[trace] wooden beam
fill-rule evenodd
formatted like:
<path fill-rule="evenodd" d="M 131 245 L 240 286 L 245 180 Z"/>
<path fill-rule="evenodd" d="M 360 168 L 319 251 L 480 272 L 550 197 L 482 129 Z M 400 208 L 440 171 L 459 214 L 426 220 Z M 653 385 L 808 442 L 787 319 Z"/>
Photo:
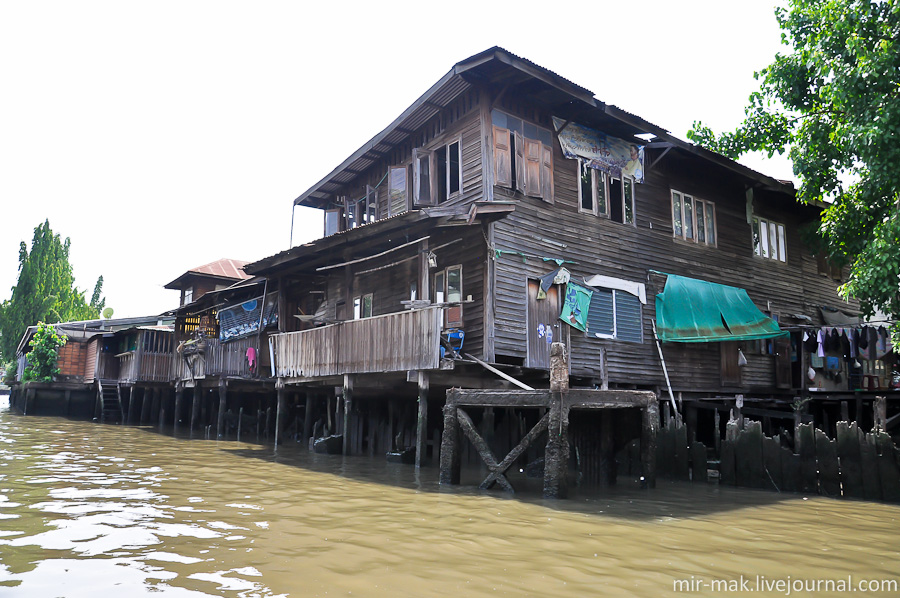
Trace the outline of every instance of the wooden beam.
<path fill-rule="evenodd" d="M 474 361 L 489 371 L 511 382 L 524 390 L 531 391 L 535 390 L 534 388 L 529 386 L 507 374 L 493 367 L 481 360 L 469 354 L 465 353 L 464 355 L 466 358 Z"/>
<path fill-rule="evenodd" d="M 457 409 L 457 415 L 460 426 L 462 430 L 473 444 L 481 457 L 487 465 L 493 472 L 498 466 L 497 461 L 488 445 L 477 431 L 470 417 L 461 409 Z M 501 473 L 496 477 L 496 482 L 507 491 L 511 493 L 515 493 L 514 488 L 505 476 Z"/>
<path fill-rule="evenodd" d="M 480 485 L 481 488 L 488 489 L 502 476 L 532 443 L 538 438 L 541 433 L 547 430 L 549 422 L 550 416 L 548 411 L 535 426 L 525 435 L 517 446 L 513 448 L 510 452 L 491 472 Z"/>
<path fill-rule="evenodd" d="M 444 423 L 442 434 L 440 460 L 440 484 L 460 484 L 460 452 L 459 423 L 456 406 L 446 403 L 443 409 Z"/>
<path fill-rule="evenodd" d="M 347 266 L 369 260 L 384 256 L 392 252 L 420 242 L 429 239 L 431 236 L 426 236 L 403 244 L 398 246 L 376 254 L 336 264 L 320 267 L 316 269 L 317 272 Z"/>

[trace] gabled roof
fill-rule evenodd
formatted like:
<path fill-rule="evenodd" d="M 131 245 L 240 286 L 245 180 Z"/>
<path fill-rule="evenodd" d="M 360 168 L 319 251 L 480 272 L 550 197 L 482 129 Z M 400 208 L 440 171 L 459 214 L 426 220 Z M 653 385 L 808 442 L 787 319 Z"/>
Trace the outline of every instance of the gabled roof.
<path fill-rule="evenodd" d="M 112 319 L 101 319 L 55 323 L 51 325 L 59 332 L 63 333 L 71 340 L 85 342 L 93 336 L 107 334 L 121 330 L 147 326 L 167 326 L 166 322 L 171 323 L 175 320 L 172 316 L 165 314 Z M 28 342 L 37 330 L 37 325 L 28 327 L 17 347 L 17 353 L 24 353 Z"/>
<path fill-rule="evenodd" d="M 238 260 L 223 258 L 213 262 L 192 268 L 168 284 L 164 285 L 164 288 L 171 289 L 181 289 L 185 282 L 192 277 L 212 278 L 227 281 L 236 281 L 248 279 L 251 276 L 244 272 L 243 267 L 250 262 Z"/>
<path fill-rule="evenodd" d="M 293 203 L 318 207 L 380 159 L 463 93 L 475 86 L 486 86 L 498 95 L 527 95 L 537 103 L 545 105 L 555 116 L 597 128 L 608 134 L 626 139 L 638 134 L 649 133 L 656 136 L 657 147 L 671 147 L 697 156 L 748 179 L 755 185 L 789 194 L 793 193 L 793 186 L 757 172 L 721 155 L 676 138 L 663 128 L 597 99 L 592 92 L 547 69 L 498 47 L 494 47 L 459 62 L 387 127 L 352 154 L 330 173 L 295 199 Z"/>

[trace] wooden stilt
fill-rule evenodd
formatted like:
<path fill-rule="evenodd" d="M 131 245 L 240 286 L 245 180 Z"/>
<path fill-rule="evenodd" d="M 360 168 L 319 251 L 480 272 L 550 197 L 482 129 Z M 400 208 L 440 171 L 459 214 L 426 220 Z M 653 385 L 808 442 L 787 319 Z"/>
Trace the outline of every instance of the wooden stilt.
<path fill-rule="evenodd" d="M 195 387 L 192 390 L 192 399 L 190 425 L 189 430 L 193 432 L 196 428 L 200 413 L 200 402 L 202 398 L 202 389 Z"/>
<path fill-rule="evenodd" d="M 344 375 L 343 386 L 342 392 L 343 396 L 344 406 L 342 426 L 342 455 L 349 455 L 352 451 L 350 440 L 350 417 L 352 405 L 353 385 L 353 378 L 349 375 Z"/>
<path fill-rule="evenodd" d="M 227 387 L 226 383 L 223 379 L 219 384 L 218 388 L 219 394 L 219 405 L 217 419 L 217 438 L 223 438 L 225 434 L 225 415 L 227 404 Z"/>
<path fill-rule="evenodd" d="M 441 439 L 441 484 L 459 484 L 460 463 L 459 430 L 459 418 L 457 417 L 455 405 L 448 403 L 444 405 L 444 429 Z"/>
<path fill-rule="evenodd" d="M 149 421 L 151 411 L 152 399 L 152 390 L 145 388 L 141 388 L 141 408 L 139 424 L 143 425 Z M 134 400 L 136 390 L 133 386 L 129 388 L 129 395 L 131 398 L 130 402 Z"/>
<path fill-rule="evenodd" d="M 173 433 L 178 431 L 177 430 L 180 420 L 182 403 L 184 391 L 182 386 L 176 384 L 175 393 L 175 403 L 174 407 L 173 428 Z"/>
<path fill-rule="evenodd" d="M 279 437 L 284 408 L 285 398 L 285 392 L 283 387 L 277 389 L 276 393 L 277 397 L 276 412 L 276 416 L 274 436 L 274 443 L 277 448 L 280 439 Z"/>
<path fill-rule="evenodd" d="M 427 438 L 427 407 L 429 387 L 429 377 L 427 372 L 418 371 L 418 412 L 417 417 L 416 440 L 415 468 L 419 469 L 425 457 Z"/>
<path fill-rule="evenodd" d="M 656 485 L 656 438 L 659 427 L 659 407 L 657 401 L 652 401 L 642 411 L 641 454 L 642 485 L 653 489 Z"/>
<path fill-rule="evenodd" d="M 567 473 L 569 452 L 568 433 L 568 410 L 564 403 L 562 392 L 553 392 L 549 411 L 548 440 L 545 451 L 545 462 L 543 492 L 544 498 L 566 498 L 568 493 L 567 482 Z"/>
<path fill-rule="evenodd" d="M 304 418 L 303 427 L 303 445 L 309 447 L 310 438 L 312 435 L 312 428 L 313 420 L 312 416 L 313 412 L 313 399 L 311 393 L 306 393 Z"/>

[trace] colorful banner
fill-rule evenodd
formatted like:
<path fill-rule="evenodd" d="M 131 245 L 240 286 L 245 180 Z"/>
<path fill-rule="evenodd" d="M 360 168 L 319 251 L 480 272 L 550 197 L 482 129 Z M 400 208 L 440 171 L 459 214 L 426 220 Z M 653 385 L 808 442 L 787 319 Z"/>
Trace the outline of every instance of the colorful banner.
<path fill-rule="evenodd" d="M 587 328 L 587 320 L 589 308 L 593 291 L 574 283 L 569 282 L 566 287 L 566 291 L 562 310 L 560 314 L 559 319 L 573 327 L 586 333 Z"/>
<path fill-rule="evenodd" d="M 566 122 L 554 116 L 553 121 L 563 153 L 568 159 L 583 158 L 590 167 L 606 173 L 613 178 L 632 177 L 637 183 L 642 183 L 644 178 L 644 150 L 643 146 L 606 135 L 595 130 L 573 122 L 569 123 L 563 130 L 559 131 Z"/>

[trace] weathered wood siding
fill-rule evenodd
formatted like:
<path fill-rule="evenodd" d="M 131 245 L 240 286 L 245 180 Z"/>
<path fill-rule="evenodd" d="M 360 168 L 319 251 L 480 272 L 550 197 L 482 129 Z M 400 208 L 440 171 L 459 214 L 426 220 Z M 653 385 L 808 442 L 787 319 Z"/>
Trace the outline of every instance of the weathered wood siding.
<path fill-rule="evenodd" d="M 800 225 L 816 216 L 784 196 L 773 197 L 757 191 L 754 198 L 754 213 L 785 225 L 787 233 L 787 263 L 754 256 L 745 189 L 735 178 L 718 175 L 710 169 L 702 169 L 673 152 L 647 169 L 645 183 L 635 186 L 635 227 L 578 211 L 577 161 L 564 159 L 558 143 L 553 143 L 554 203 L 529 198 L 501 187 L 493 187 L 493 199 L 518 200 L 514 214 L 492 225 L 496 248 L 501 254 L 496 260 L 495 343 L 497 361 L 525 362 L 526 354 L 526 281 L 548 273 L 557 266 L 552 260 L 563 260 L 574 281 L 599 274 L 647 284 L 647 304 L 642 307 L 643 343 L 593 339 L 574 329 L 570 330 L 572 375 L 600 377 L 599 347 L 606 347 L 610 383 L 625 385 L 662 385 L 664 380 L 650 325 L 655 318 L 655 294 L 663 290 L 652 282 L 649 269 L 745 288 L 759 309 L 776 314 L 804 314 L 818 321 L 817 305 L 839 305 L 835 281 L 817 273 L 816 261 L 800 241 Z M 663 345 L 669 371 L 675 390 L 722 391 L 718 343 L 680 345 L 673 343 Z M 671 189 L 716 203 L 718 246 L 699 245 L 674 238 L 671 213 Z M 774 357 L 767 355 L 748 355 L 750 362 L 741 374 L 743 387 L 774 387 Z M 660 152 L 647 151 L 648 158 L 656 159 Z"/>
<path fill-rule="evenodd" d="M 123 353 L 119 358 L 119 373 L 118 380 L 123 383 L 146 382 L 169 382 L 172 374 L 172 357 L 174 345 L 174 334 L 170 331 L 143 330 L 138 338 L 136 350 Z"/>
<path fill-rule="evenodd" d="M 273 336 L 275 349 L 276 375 L 280 377 L 307 378 L 357 373 L 374 373 L 434 369 L 439 366 L 439 337 L 441 325 L 441 309 L 427 308 L 333 324 L 305 331 L 278 334 Z"/>

